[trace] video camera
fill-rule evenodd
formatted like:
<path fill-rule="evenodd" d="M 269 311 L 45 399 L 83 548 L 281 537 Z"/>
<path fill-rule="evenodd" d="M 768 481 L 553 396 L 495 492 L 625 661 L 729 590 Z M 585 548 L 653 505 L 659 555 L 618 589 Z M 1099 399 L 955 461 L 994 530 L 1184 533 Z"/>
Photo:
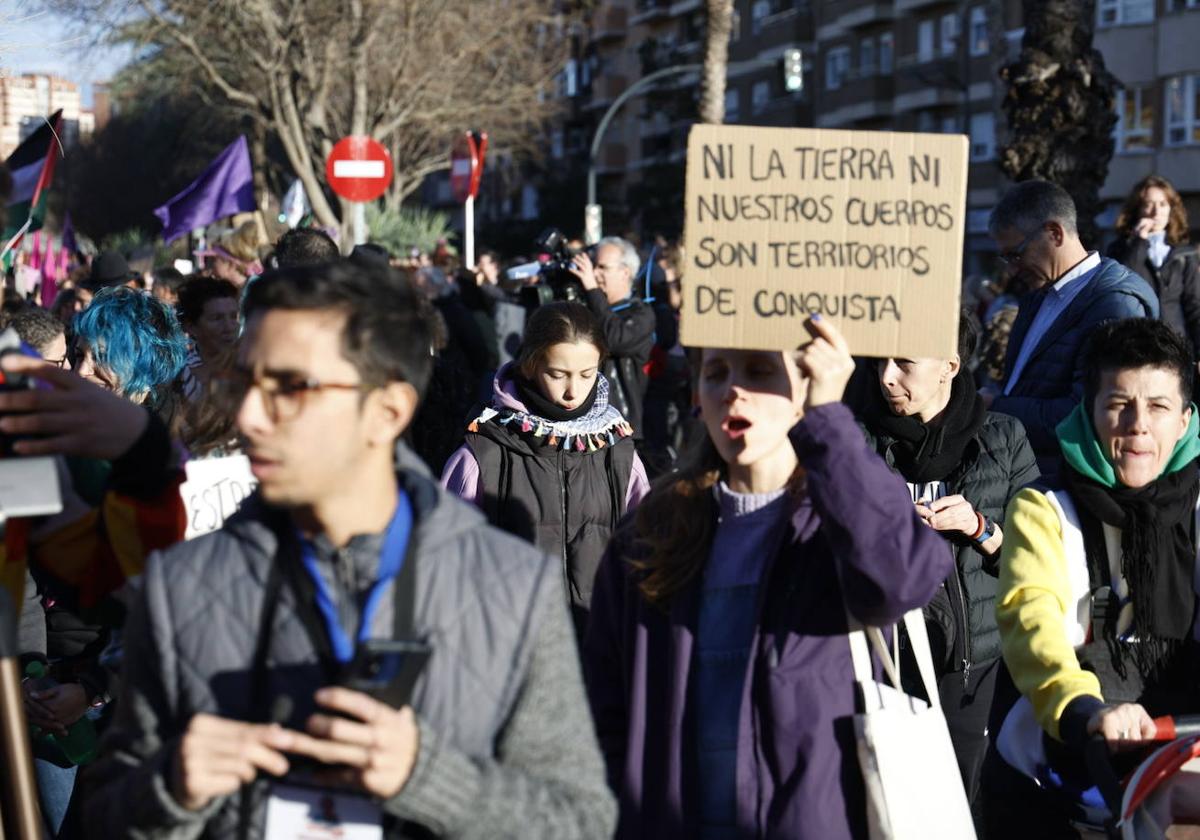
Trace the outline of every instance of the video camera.
<path fill-rule="evenodd" d="M 578 278 L 570 271 L 574 257 L 580 253 L 569 246 L 567 237 L 557 228 L 547 228 L 534 241 L 534 251 L 539 259 L 509 269 L 506 273 L 507 279 L 523 283 L 519 295 L 520 303 L 529 309 L 555 301 L 578 301 L 584 297 L 584 291 Z M 583 249 L 594 261 L 594 247 Z M 534 283 L 529 281 L 536 277 Z"/>

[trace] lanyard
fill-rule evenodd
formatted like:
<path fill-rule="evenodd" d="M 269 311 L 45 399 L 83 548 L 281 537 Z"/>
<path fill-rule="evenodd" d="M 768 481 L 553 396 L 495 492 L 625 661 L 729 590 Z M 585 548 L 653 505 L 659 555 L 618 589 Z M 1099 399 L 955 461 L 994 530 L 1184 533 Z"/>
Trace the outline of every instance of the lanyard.
<path fill-rule="evenodd" d="M 356 641 L 349 639 L 341 626 L 333 598 L 320 571 L 313 545 L 307 540 L 300 536 L 302 563 L 313 584 L 315 601 L 326 627 L 334 658 L 343 665 L 354 658 L 356 644 L 370 637 L 371 625 L 386 586 L 398 576 L 403 566 L 412 528 L 413 515 L 411 503 L 404 490 L 400 489 L 396 511 L 386 530 L 379 562 L 379 576 L 369 593 L 363 609 Z"/>

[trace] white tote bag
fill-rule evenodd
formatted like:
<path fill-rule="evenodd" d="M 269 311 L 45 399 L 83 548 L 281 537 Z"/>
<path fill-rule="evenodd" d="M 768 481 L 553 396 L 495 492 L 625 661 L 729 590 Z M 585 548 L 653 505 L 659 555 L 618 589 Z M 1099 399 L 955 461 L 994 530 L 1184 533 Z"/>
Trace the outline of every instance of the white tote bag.
<path fill-rule="evenodd" d="M 864 627 L 848 614 L 849 638 L 854 669 L 863 711 L 855 716 L 858 757 L 866 788 L 868 825 L 871 840 L 975 840 L 976 835 L 967 799 L 938 695 L 924 619 L 919 609 L 905 614 L 904 621 L 927 695 L 932 699 L 932 705 L 903 691 L 895 662 L 879 628 Z M 874 680 L 868 640 L 882 661 L 888 685 Z"/>

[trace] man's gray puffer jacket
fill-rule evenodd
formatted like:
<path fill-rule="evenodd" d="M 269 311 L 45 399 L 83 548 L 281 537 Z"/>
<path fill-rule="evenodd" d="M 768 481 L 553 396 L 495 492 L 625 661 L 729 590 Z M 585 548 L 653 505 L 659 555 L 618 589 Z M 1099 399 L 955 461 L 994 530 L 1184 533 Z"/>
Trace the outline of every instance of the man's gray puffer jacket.
<path fill-rule="evenodd" d="M 411 777 L 398 795 L 383 804 L 388 838 L 407 836 L 399 821 L 419 826 L 412 835 L 468 838 L 608 838 L 615 827 L 616 813 L 588 710 L 557 564 L 525 543 L 490 527 L 474 508 L 442 492 L 411 452 L 400 446 L 398 478 L 413 504 L 416 575 L 414 631 L 435 649 L 413 698 L 420 731 L 419 754 Z M 252 497 L 221 531 L 175 546 L 151 558 L 126 629 L 123 682 L 116 718 L 86 779 L 86 819 L 96 837 L 155 838 L 237 837 L 240 794 L 218 799 L 197 814 L 181 808 L 168 790 L 174 751 L 191 716 L 203 712 L 240 720 L 264 719 L 263 710 L 251 710 L 251 669 L 269 569 L 287 532 L 286 518 Z M 287 694 L 296 705 L 288 725 L 299 728 L 312 709 L 312 694 L 323 682 L 318 657 L 296 614 L 290 588 L 285 588 L 275 616 L 268 657 L 270 697 Z M 357 579 L 369 588 L 378 559 L 380 537 L 357 537 L 341 552 L 317 544 L 317 559 L 328 581 Z M 253 788 L 250 837 L 261 837 L 269 784 L 261 779 Z M 392 636 L 392 593 L 386 590 L 372 625 L 374 637 Z M 343 624 L 358 598 L 343 588 L 336 596 Z"/>

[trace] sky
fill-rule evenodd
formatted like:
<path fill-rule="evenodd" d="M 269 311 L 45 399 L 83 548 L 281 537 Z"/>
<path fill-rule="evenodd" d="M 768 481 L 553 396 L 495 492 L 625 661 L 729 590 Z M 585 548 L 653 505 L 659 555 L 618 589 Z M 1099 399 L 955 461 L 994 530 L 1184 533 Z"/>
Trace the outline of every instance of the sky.
<path fill-rule="evenodd" d="M 72 22 L 52 14 L 38 11 L 36 4 L 13 0 L 0 0 L 0 72 L 15 75 L 33 72 L 52 73 L 81 85 L 84 107 L 92 104 L 92 83 L 107 81 L 129 58 L 130 50 L 88 46 L 88 37 L 80 37 Z"/>

